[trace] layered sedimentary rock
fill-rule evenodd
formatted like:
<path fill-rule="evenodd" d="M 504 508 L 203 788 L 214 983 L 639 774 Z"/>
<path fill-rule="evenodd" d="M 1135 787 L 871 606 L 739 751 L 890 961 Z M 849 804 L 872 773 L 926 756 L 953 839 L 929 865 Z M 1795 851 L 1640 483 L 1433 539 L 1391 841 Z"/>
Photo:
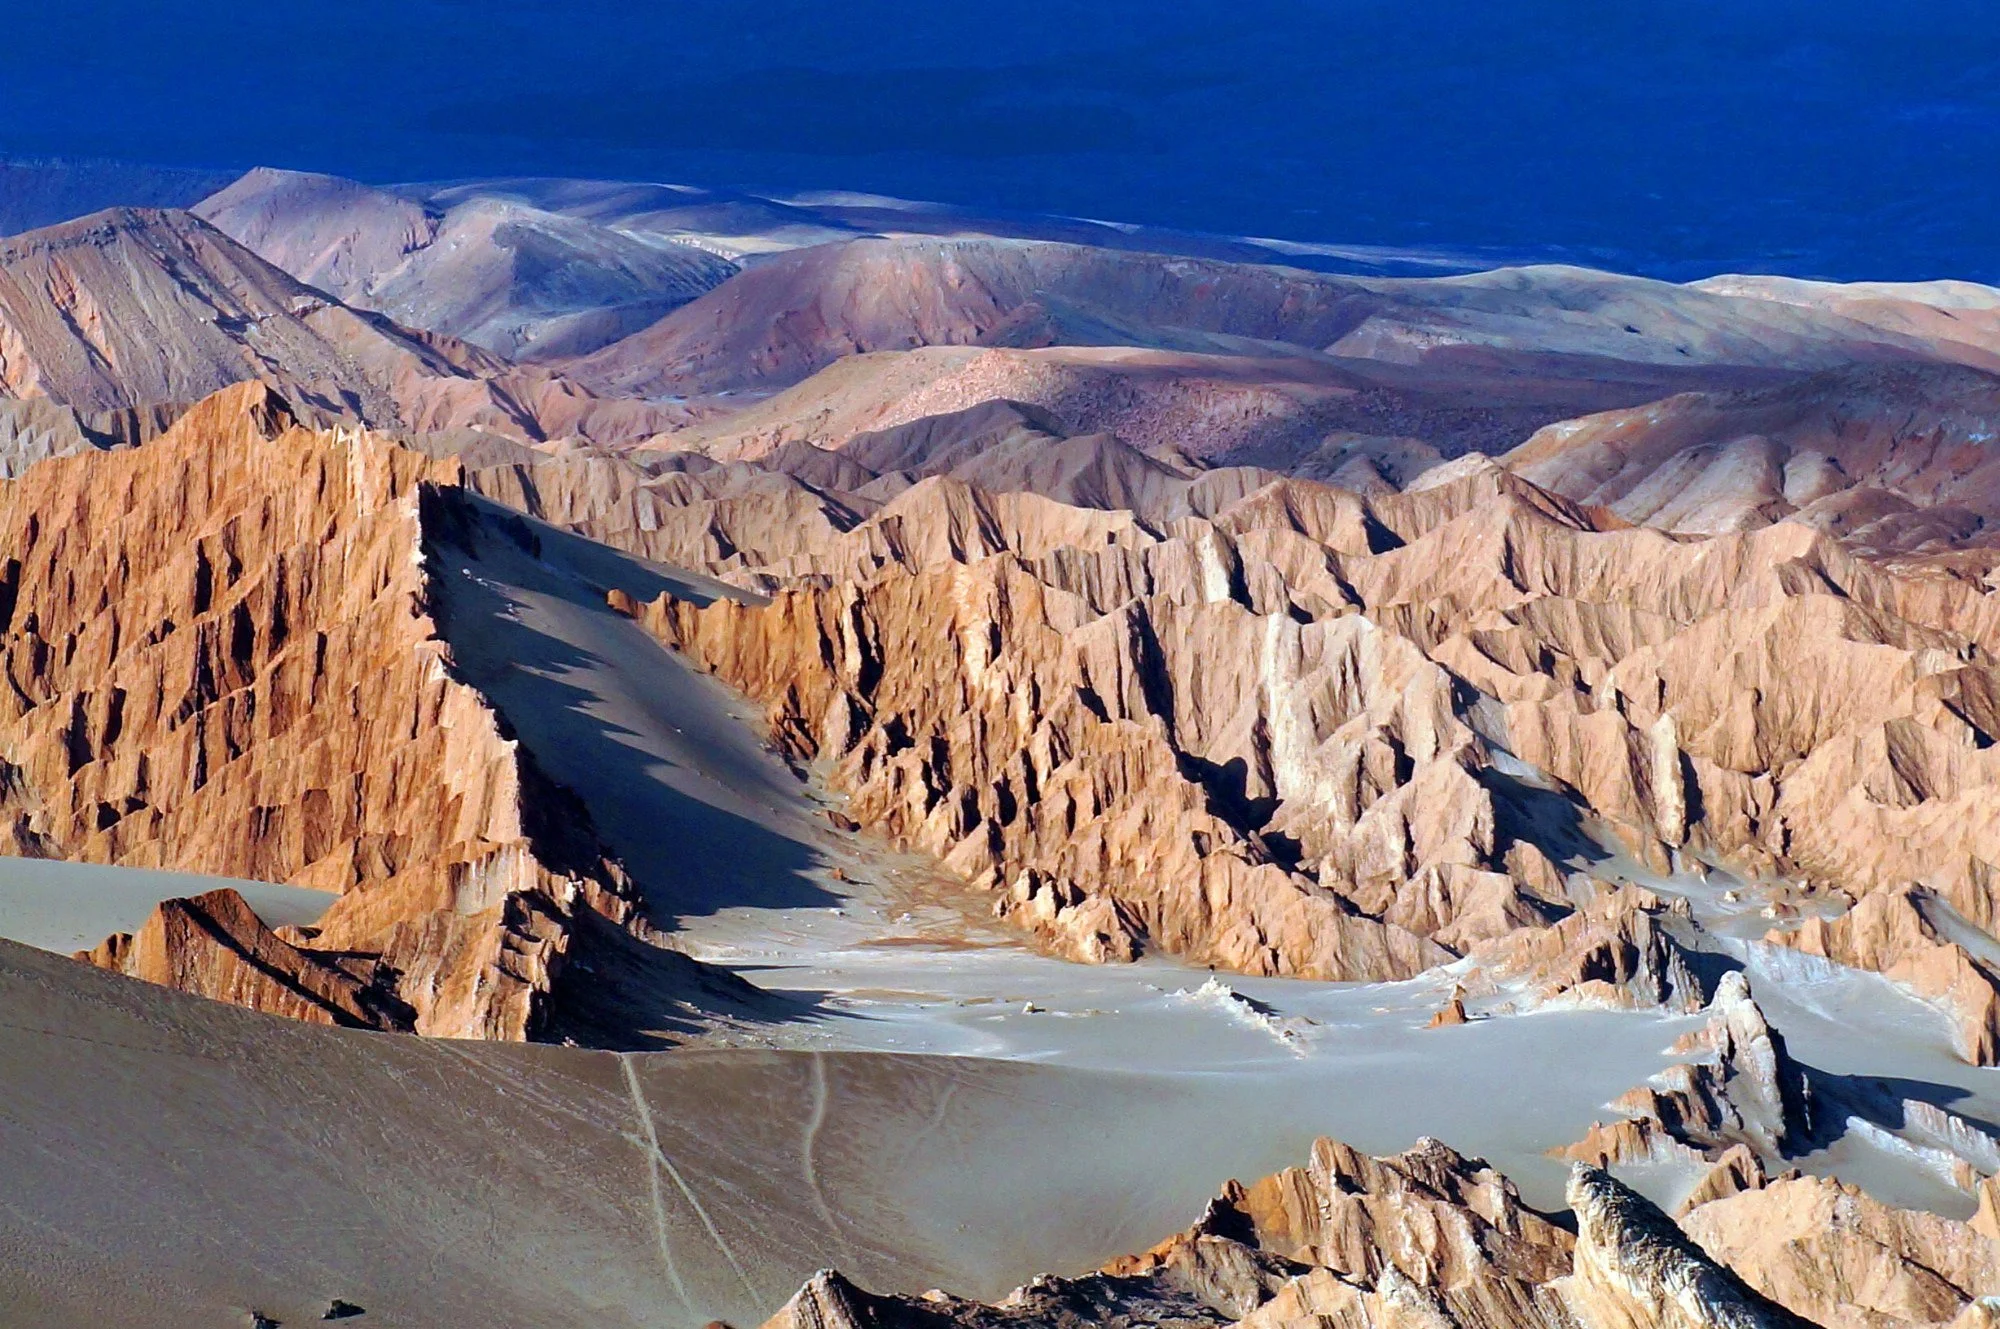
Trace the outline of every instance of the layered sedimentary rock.
<path fill-rule="evenodd" d="M 0 241 L 0 398 L 44 398 L 72 409 L 93 429 L 143 438 L 193 403 L 231 384 L 257 380 L 271 386 L 311 419 L 353 421 L 407 433 L 474 429 L 533 439 L 579 434 L 608 438 L 647 435 L 685 418 L 685 413 L 644 403 L 602 401 L 549 371 L 518 369 L 484 351 L 448 338 L 406 331 L 373 314 L 361 313 L 298 281 L 186 212 L 119 209 Z"/>
<path fill-rule="evenodd" d="M 1252 973 L 1388 979 L 1477 952 L 1471 1011 L 1496 1009 L 1509 982 L 1534 1002 L 1695 1005 L 1707 997 L 1668 903 L 1613 895 L 1618 859 L 1663 879 L 1728 869 L 1768 896 L 1774 942 L 1885 971 L 1951 1008 L 1968 1059 L 1996 1057 L 1991 867 L 1996 612 L 1973 567 L 1881 562 L 1797 521 L 1700 540 L 1670 537 L 1472 456 L 1451 463 L 1422 439 L 1384 431 L 1321 458 L 1368 495 L 1102 433 L 1082 434 L 1030 397 L 903 419 L 904 409 L 796 421 L 804 434 L 743 432 L 735 456 L 466 439 L 460 471 L 479 492 L 628 550 L 712 573 L 771 602 L 622 604 L 657 636 L 769 706 L 777 742 L 800 763 L 822 762 L 861 820 L 938 857 L 1063 955 L 1125 959 L 1150 946 Z M 1082 305 L 1046 306 L 1047 278 L 1106 309 L 1133 300 L 1210 340 L 1158 353 L 1245 362 L 1244 335 L 1417 369 L 1445 362 L 1395 329 L 1428 328 L 1451 346 L 1519 350 L 1504 321 L 1586 287 L 1605 302 L 1585 328 L 1548 332 L 1536 353 L 1571 355 L 1617 310 L 1649 345 L 1681 297 L 1549 272 L 1411 287 L 1068 256 L 1057 247 L 925 244 L 917 269 L 958 263 L 986 293 L 885 290 L 813 307 L 898 328 L 934 312 L 942 341 L 1035 306 L 1064 329 Z M 316 403 L 327 413 L 385 411 L 415 433 L 463 422 L 466 384 L 528 441 L 648 405 L 595 401 L 542 372 L 549 396 L 510 396 L 520 375 L 458 344 L 412 338 L 340 307 L 250 308 L 289 280 L 188 218 L 132 213 L 34 239 L 15 266 L 36 276 L 35 347 L 7 359 L 21 389 L 141 411 L 123 327 L 99 295 L 169 252 L 242 275 L 244 317 L 282 351 L 351 324 L 441 358 L 451 372 Z M 1904 367 L 1930 354 L 1920 333 L 1778 301 L 1702 296 L 1704 364 L 1762 367 L 1751 334 L 1784 332 L 1789 360 L 1869 359 L 1877 376 L 1978 373 Z M 169 379 L 222 371 L 249 335 L 233 315 L 188 341 Z M 913 262 L 909 248 L 867 246 L 794 263 L 795 275 Z M 817 331 L 777 329 L 769 377 L 817 361 Z M 73 449 L 60 421 L 22 432 L 24 457 Z M 88 833 L 116 838 L 131 794 L 116 791 Z M 383 255 L 334 245 L 327 273 L 378 266 Z M 232 871 L 306 881 L 299 855 Z M 420 239 L 417 213 L 369 196 Z M 741 351 L 736 322 L 703 355 Z M 1380 384 L 1364 375 L 1338 388 L 1357 402 Z"/>
<path fill-rule="evenodd" d="M 49 457 L 74 454 L 109 445 L 113 440 L 87 427 L 77 412 L 39 397 L 22 400 L 0 400 L 0 478 L 13 478 L 33 464 Z"/>
<path fill-rule="evenodd" d="M 1853 320 L 1976 351 L 2000 346 L 2000 290 L 1980 283 L 1948 279 L 1916 282 L 1830 282 L 1766 275 L 1726 274 L 1690 283 L 1690 288 L 1708 293 L 1769 300 L 1828 312 Z"/>
<path fill-rule="evenodd" d="M 0 489 L 0 525 L 8 555 L 0 572 L 0 634 L 8 683 L 0 708 L 7 847 L 13 852 L 297 883 L 342 893 L 315 929 L 275 936 L 230 891 L 167 905 L 132 938 L 111 940 L 93 958 L 128 973 L 306 1018 L 450 1035 L 521 1038 L 541 1027 L 564 955 L 584 914 L 618 926 L 635 917 L 628 884 L 595 843 L 586 814 L 540 778 L 480 696 L 457 680 L 428 610 L 425 541 L 450 537 L 456 468 L 357 433 L 317 434 L 295 426 L 285 405 L 260 386 L 244 386 L 202 403 L 161 439 L 143 448 L 48 461 Z"/>
<path fill-rule="evenodd" d="M 1992 458 L 1993 419 L 2000 406 L 2000 363 L 1977 368 L 1939 365 L 1834 369 L 1782 386 L 1722 392 L 1697 392 L 1547 426 L 1507 455 L 1506 463 L 1523 475 L 1578 500 L 1610 506 L 1631 520 L 1673 531 L 1710 534 L 1793 520 L 1836 535 L 1856 546 L 1888 553 L 1932 552 L 1992 544 L 1991 530 L 2000 518 L 2000 477 Z"/>

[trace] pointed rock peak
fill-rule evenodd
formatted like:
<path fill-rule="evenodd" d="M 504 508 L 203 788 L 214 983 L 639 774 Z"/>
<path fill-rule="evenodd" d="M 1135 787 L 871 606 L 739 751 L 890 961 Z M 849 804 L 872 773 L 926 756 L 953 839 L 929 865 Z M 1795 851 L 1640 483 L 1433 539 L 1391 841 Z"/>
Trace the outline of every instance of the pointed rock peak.
<path fill-rule="evenodd" d="M 1770 1033 L 1769 1024 L 1755 1000 L 1746 974 L 1740 970 L 1731 970 L 1721 976 L 1705 1009 L 1710 1016 L 1708 1028 L 1711 1033 L 1728 1029 L 1738 1029 L 1753 1036 Z"/>
<path fill-rule="evenodd" d="M 1693 1243 L 1662 1211 L 1598 1167 L 1578 1162 L 1571 1171 L 1566 1194 L 1577 1220 L 1576 1272 L 1565 1289 L 1566 1298 L 1582 1323 L 1601 1325 L 1649 1325 L 1667 1329 L 1806 1329 L 1808 1322 L 1758 1294 Z"/>
<path fill-rule="evenodd" d="M 1746 976 L 1739 970 L 1724 974 L 1709 1005 L 1710 1021 L 1700 1038 L 1713 1050 L 1723 1074 L 1723 1090 L 1756 1141 L 1768 1151 L 1788 1155 L 1808 1148 L 1813 1132 L 1812 1093 L 1803 1071 L 1788 1053 L 1782 1035 L 1772 1027 L 1753 997 Z"/>
<path fill-rule="evenodd" d="M 873 1329 L 880 1319 L 876 1312 L 876 1299 L 856 1286 L 838 1271 L 829 1268 L 818 1270 L 767 1324 L 767 1329 Z"/>
<path fill-rule="evenodd" d="M 1754 997 L 1747 975 L 1742 970 L 1731 970 L 1722 975 L 1707 1008 L 1711 1014 L 1711 1029 L 1725 1025 L 1753 1034 L 1769 1034 L 1770 1026 Z"/>
<path fill-rule="evenodd" d="M 300 423 L 292 407 L 274 388 L 258 379 L 228 386 L 199 401 L 179 418 L 162 438 L 202 437 L 214 444 L 274 440 Z"/>

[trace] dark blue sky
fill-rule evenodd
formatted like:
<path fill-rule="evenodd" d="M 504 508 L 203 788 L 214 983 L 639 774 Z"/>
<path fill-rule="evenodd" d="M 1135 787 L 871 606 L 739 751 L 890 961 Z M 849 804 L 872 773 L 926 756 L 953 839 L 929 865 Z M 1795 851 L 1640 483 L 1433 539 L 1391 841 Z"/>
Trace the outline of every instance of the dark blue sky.
<path fill-rule="evenodd" d="M 1552 253 L 1673 276 L 1744 267 L 1846 277 L 2000 276 L 2000 7 L 1987 0 L 1683 0 L 1099 0 L 933 0 L 359 0 L 251 5 L 204 0 L 49 0 L 12 11 L 0 61 L 0 154 L 84 155 L 223 167 L 272 164 L 329 170 L 376 181 L 519 172 L 631 177 L 783 188 L 842 187 L 1023 211 L 1049 211 L 1285 238 Z"/>

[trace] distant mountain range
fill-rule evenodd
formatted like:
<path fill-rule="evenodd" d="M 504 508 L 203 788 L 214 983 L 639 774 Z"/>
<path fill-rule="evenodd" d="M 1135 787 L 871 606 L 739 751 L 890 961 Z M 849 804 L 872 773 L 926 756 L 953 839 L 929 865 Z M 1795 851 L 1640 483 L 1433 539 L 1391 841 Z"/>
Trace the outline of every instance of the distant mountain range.
<path fill-rule="evenodd" d="M 215 61 L 210 28 L 166 23 L 138 0 L 90 0 L 25 15 L 0 59 L 10 102 L 0 153 L 247 166 L 273 161 L 379 182 L 524 175 L 698 182 L 764 193 L 836 189 L 950 202 L 971 209 L 1108 218 L 1188 231 L 1493 255 L 1498 262 L 1563 261 L 1678 280 L 1745 270 L 1839 280 L 2000 279 L 1988 218 L 2000 209 L 2000 23 L 1982 0 L 1588 4 L 1559 0 L 1302 3 L 1298 0 L 998 0 L 986 5 L 689 0 L 670 6 L 504 4 L 469 9 L 463 0 L 403 0 L 349 31 L 330 32 L 317 6 L 285 0 L 263 7 L 248 51 L 217 79 L 185 75 Z"/>

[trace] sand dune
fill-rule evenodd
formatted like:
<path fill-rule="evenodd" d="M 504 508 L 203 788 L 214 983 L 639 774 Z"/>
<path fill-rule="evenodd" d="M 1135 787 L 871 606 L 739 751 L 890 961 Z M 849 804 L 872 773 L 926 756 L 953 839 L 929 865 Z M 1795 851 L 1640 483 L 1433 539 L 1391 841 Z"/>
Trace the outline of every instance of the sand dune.
<path fill-rule="evenodd" d="M 0 1301 L 10 1324 L 210 1326 L 252 1308 L 284 1320 L 313 1319 L 336 1297 L 389 1324 L 689 1326 L 717 1316 L 750 1323 L 775 1310 L 812 1269 L 835 1260 L 875 1286 L 913 1292 L 939 1284 L 990 1297 L 1041 1269 L 1076 1271 L 1173 1230 L 1223 1175 L 1267 1171 L 1301 1151 L 1321 1115 L 1296 1096 L 1285 1124 L 1267 1106 L 1230 1133 L 1206 1128 L 1220 1109 L 1255 1110 L 1253 1086 L 973 1059 L 732 1051 L 625 1056 L 536 1047 L 458 1044 L 309 1028 L 183 997 L 1 945 L 0 1156 L 11 1182 L 0 1237 L 11 1277 Z"/>

